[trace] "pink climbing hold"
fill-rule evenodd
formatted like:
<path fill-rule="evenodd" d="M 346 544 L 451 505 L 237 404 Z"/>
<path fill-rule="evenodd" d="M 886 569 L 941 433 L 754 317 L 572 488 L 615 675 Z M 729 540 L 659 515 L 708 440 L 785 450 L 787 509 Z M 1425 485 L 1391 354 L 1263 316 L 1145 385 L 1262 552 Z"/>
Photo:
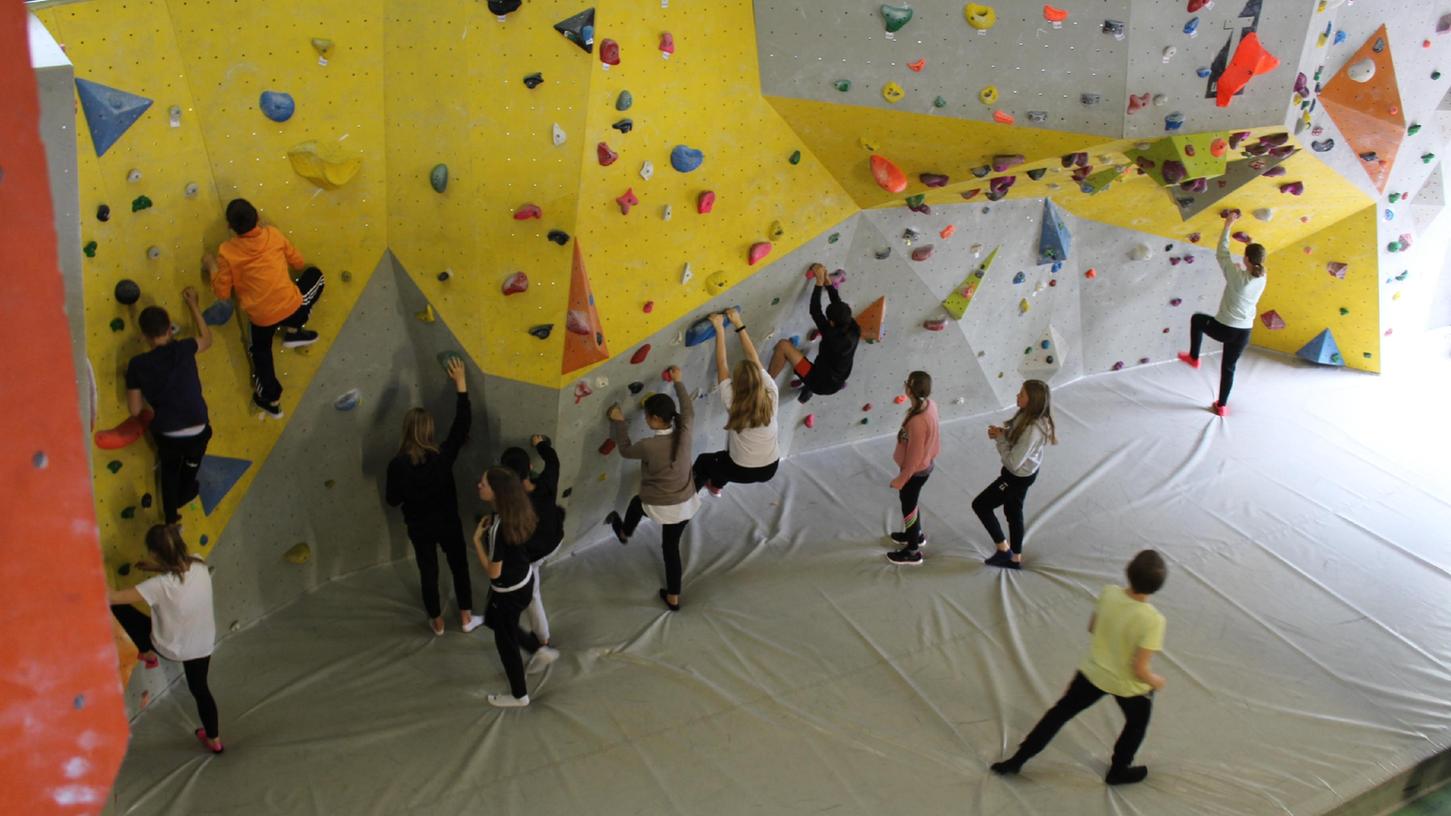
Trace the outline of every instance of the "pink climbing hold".
<path fill-rule="evenodd" d="M 809 414 L 804 418 L 803 423 L 805 427 L 809 429 L 814 428 L 815 424 L 815 418 L 814 414 Z"/>
<path fill-rule="evenodd" d="M 634 352 L 630 360 L 630 364 L 640 364 L 646 359 L 651 349 L 651 344 L 646 343 Z"/>
<path fill-rule="evenodd" d="M 1273 331 L 1282 330 L 1287 326 L 1281 316 L 1274 310 L 1269 310 L 1260 316 L 1261 321 L 1266 328 Z"/>
<path fill-rule="evenodd" d="M 1201 233 L 1197 232 L 1188 234 L 1187 239 L 1192 243 L 1199 243 L 1202 237 Z"/>
<path fill-rule="evenodd" d="M 659 49 L 666 58 L 675 53 L 675 42 L 673 36 L 670 32 L 662 32 L 659 39 Z"/>
<path fill-rule="evenodd" d="M 929 244 L 917 248 L 912 251 L 911 256 L 912 260 L 920 262 L 929 259 L 932 255 L 934 251 L 934 246 Z"/>
<path fill-rule="evenodd" d="M 642 311 L 647 314 L 653 312 L 654 304 L 653 300 L 651 300 L 646 302 L 643 306 Z"/>
<path fill-rule="evenodd" d="M 753 265 L 758 263 L 763 259 L 771 252 L 773 247 L 770 242 L 757 242 L 750 247 L 748 254 L 748 264 Z"/>
<path fill-rule="evenodd" d="M 1140 95 L 1136 95 L 1130 94 L 1128 103 L 1127 112 L 1132 115 L 1150 104 L 1151 94 L 1145 93 Z"/>
<path fill-rule="evenodd" d="M 622 214 L 628 214 L 632 206 L 637 205 L 639 201 L 633 192 L 632 188 L 628 188 L 626 192 L 616 199 L 618 205 Z"/>
<path fill-rule="evenodd" d="M 597 155 L 598 161 L 601 166 L 609 166 L 618 160 L 619 156 L 618 152 L 612 150 L 606 142 L 600 141 L 597 146 Z"/>
<path fill-rule="evenodd" d="M 946 319 L 942 318 L 925 320 L 922 325 L 925 330 L 935 332 L 939 332 L 944 330 L 946 325 Z"/>
<path fill-rule="evenodd" d="M 531 203 L 526 203 L 514 212 L 513 216 L 514 220 L 521 220 L 538 219 L 542 218 L 542 210 L 538 206 Z"/>
<path fill-rule="evenodd" d="M 526 274 L 522 271 L 511 274 L 504 282 L 502 289 L 504 295 L 507 296 L 521 293 L 527 290 L 529 285 L 529 281 Z"/>
<path fill-rule="evenodd" d="M 578 335 L 589 336 L 593 334 L 587 313 L 582 310 L 572 309 L 567 312 L 566 327 L 569 332 Z"/>
<path fill-rule="evenodd" d="M 576 383 L 574 391 L 575 404 L 579 404 L 580 401 L 586 397 L 590 396 L 593 392 L 586 381 L 581 380 Z"/>
<path fill-rule="evenodd" d="M 620 61 L 620 49 L 618 44 L 615 40 L 606 38 L 600 42 L 600 58 L 602 63 L 609 66 L 619 65 Z"/>
<path fill-rule="evenodd" d="M 905 404 L 908 398 L 904 394 L 899 394 L 894 397 L 894 403 L 898 405 Z"/>
<path fill-rule="evenodd" d="M 1304 190 L 1303 182 L 1296 181 L 1280 185 L 1279 190 L 1282 193 L 1288 193 L 1295 196 L 1301 195 Z"/>
<path fill-rule="evenodd" d="M 1287 174 L 1287 170 L 1283 165 L 1278 165 L 1263 172 L 1262 175 L 1266 177 L 1280 177 Z"/>
<path fill-rule="evenodd" d="M 716 194 L 712 191 L 705 191 L 699 194 L 697 201 L 697 212 L 700 214 L 707 214 L 712 212 L 716 199 Z"/>

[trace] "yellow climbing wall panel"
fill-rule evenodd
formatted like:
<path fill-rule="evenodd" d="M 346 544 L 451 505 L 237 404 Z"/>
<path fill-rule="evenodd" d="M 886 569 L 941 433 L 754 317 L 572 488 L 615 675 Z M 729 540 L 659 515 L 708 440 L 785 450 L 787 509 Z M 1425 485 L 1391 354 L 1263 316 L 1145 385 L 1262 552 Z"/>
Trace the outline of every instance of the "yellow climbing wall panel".
<path fill-rule="evenodd" d="M 299 352 L 275 351 L 285 411 L 299 398 L 385 247 L 381 126 L 375 113 L 381 106 L 378 16 L 364 3 L 316 2 L 258 25 L 252 6 L 146 0 L 68 4 L 39 10 L 37 14 L 67 50 L 80 77 L 153 99 L 153 106 L 101 157 L 97 157 L 82 115 L 77 116 L 83 242 L 96 241 L 95 257 L 85 259 L 86 341 L 98 388 L 97 428 L 111 427 L 126 417 L 123 375 L 128 358 L 145 349 L 134 320 L 144 306 L 162 304 L 189 335 L 192 330 L 179 291 L 188 284 L 200 290 L 203 308 L 214 300 L 201 272 L 200 257 L 227 236 L 222 207 L 233 196 L 247 197 L 328 275 L 328 288 L 310 326 L 323 334 L 320 343 Z M 250 460 L 252 465 L 209 517 L 196 501 L 182 512 L 189 540 L 209 552 L 285 424 L 257 419 L 250 403 L 249 367 L 236 319 L 213 330 L 216 345 L 197 360 L 214 430 L 208 453 Z M 160 498 L 151 475 L 155 455 L 146 441 L 120 451 L 96 451 L 94 491 L 103 550 L 111 568 L 138 559 L 145 528 L 160 518 Z M 347 187 L 329 193 L 294 175 L 285 154 L 298 141 L 345 136 L 344 143 L 373 158 Z M 274 124 L 257 109 L 262 90 L 288 91 L 298 101 L 292 120 Z M 140 283 L 143 299 L 132 308 L 114 302 L 113 287 L 124 277 Z M 329 66 L 320 66 L 309 40 L 323 35 L 339 42 Z M 130 202 L 144 194 L 154 206 L 132 213 Z M 101 203 L 111 206 L 111 219 L 103 224 L 93 216 Z M 181 108 L 179 127 L 170 127 L 172 105 Z M 353 270 L 353 283 L 341 282 L 342 270 Z M 140 506 L 148 492 L 154 500 L 150 509 Z M 195 197 L 185 195 L 189 183 L 198 186 Z M 119 333 L 110 327 L 117 318 L 125 324 Z M 127 181 L 132 169 L 140 171 L 139 181 Z M 114 475 L 106 465 L 121 463 Z M 121 517 L 129 506 L 135 518 Z"/>
<path fill-rule="evenodd" d="M 1372 372 L 1380 371 L 1379 281 L 1376 208 L 1373 204 L 1270 255 L 1267 260 L 1269 279 L 1258 312 L 1276 311 L 1286 324 L 1283 330 L 1270 330 L 1257 317 L 1251 341 L 1256 345 L 1293 354 L 1326 328 L 1331 330 L 1346 366 Z M 1326 266 L 1334 261 L 1348 265 L 1343 280 L 1331 275 Z"/>

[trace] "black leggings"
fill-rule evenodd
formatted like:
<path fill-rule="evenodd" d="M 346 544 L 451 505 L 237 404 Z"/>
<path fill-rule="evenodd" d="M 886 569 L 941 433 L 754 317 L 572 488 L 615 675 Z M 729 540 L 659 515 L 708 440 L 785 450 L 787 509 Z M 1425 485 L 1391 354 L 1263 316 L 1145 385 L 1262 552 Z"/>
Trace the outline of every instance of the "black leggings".
<path fill-rule="evenodd" d="M 1023 510 L 1027 491 L 1036 479 L 1038 472 L 1026 477 L 1016 476 L 1003 467 L 998 479 L 981 492 L 972 502 L 972 507 L 991 537 L 994 543 L 1004 541 L 1003 532 L 994 512 L 997 507 L 1002 506 L 1008 522 L 1010 546 L 1013 553 L 1021 555 L 1025 526 Z"/>
<path fill-rule="evenodd" d="M 206 736 L 210 739 L 219 739 L 219 719 L 218 708 L 207 684 L 210 656 L 181 661 L 188 688 L 195 700 L 197 708 Z M 129 605 L 111 605 L 111 611 L 140 652 L 154 651 L 151 637 L 151 617 Z"/>
<path fill-rule="evenodd" d="M 1209 315 L 1197 312 L 1191 318 L 1191 338 L 1189 356 L 1197 361 L 1199 357 L 1203 336 L 1207 334 L 1211 338 L 1223 343 L 1223 353 L 1221 359 L 1221 373 L 1218 403 L 1222 406 L 1227 406 L 1234 379 L 1237 362 L 1249 343 L 1251 335 L 1251 329 L 1230 328 Z"/>
<path fill-rule="evenodd" d="M 908 538 L 907 549 L 915 551 L 923 540 L 923 534 L 918 505 L 919 496 L 922 489 L 932 472 L 931 468 L 914 474 L 900 490 L 899 495 L 903 518 L 904 529 Z"/>
<path fill-rule="evenodd" d="M 525 676 L 525 668 L 520 649 L 518 620 L 533 598 L 532 580 L 521 587 L 511 591 L 501 592 L 494 588 L 490 589 L 484 616 L 485 624 L 493 630 L 496 648 L 507 675 L 512 695 L 517 699 L 527 696 L 527 688 Z"/>
<path fill-rule="evenodd" d="M 1077 672 L 1062 698 L 1046 713 L 1023 741 L 1010 761 L 1020 765 L 1043 750 L 1056 734 L 1067 722 L 1102 698 L 1107 693 L 1093 685 L 1082 673 Z M 1126 723 L 1114 747 L 1111 768 L 1117 770 L 1129 768 L 1143 740 L 1149 723 L 1152 706 L 1152 693 L 1135 697 L 1113 697 L 1126 717 Z"/>
<path fill-rule="evenodd" d="M 199 491 L 198 472 L 209 441 L 212 437 L 212 428 L 208 424 L 201 433 L 190 437 L 169 437 L 159 433 L 153 434 L 158 460 L 157 475 L 162 501 L 165 523 L 172 524 L 180 521 L 179 509 L 198 496 Z"/>
<path fill-rule="evenodd" d="M 689 520 L 662 525 L 662 552 L 666 574 L 666 594 L 678 596 L 681 592 L 682 575 L 683 569 L 679 545 Z M 623 526 L 626 536 L 632 535 L 644 515 L 643 504 L 638 494 L 631 501 L 628 507 Z"/>
<path fill-rule="evenodd" d="M 282 328 L 301 329 L 309 319 L 311 311 L 321 296 L 325 285 L 323 273 L 316 267 L 308 267 L 295 282 L 303 297 L 302 304 L 289 316 L 277 324 L 262 327 L 251 322 L 249 351 L 253 366 L 253 378 L 254 394 L 259 401 L 269 404 L 277 403 L 282 392 L 282 386 L 276 377 L 272 351 L 272 342 L 277 331 Z"/>
<path fill-rule="evenodd" d="M 694 482 L 697 490 L 709 484 L 719 489 L 730 483 L 763 483 L 773 478 L 779 466 L 779 460 L 766 466 L 749 468 L 738 465 L 730 458 L 728 450 L 698 455 L 693 465 Z"/>
<path fill-rule="evenodd" d="M 438 565 L 437 550 L 442 549 L 453 579 L 454 591 L 460 610 L 472 610 L 471 583 L 462 527 L 456 515 L 451 517 L 408 527 L 408 537 L 413 547 L 420 575 L 423 603 L 430 619 L 441 616 L 441 605 L 438 587 Z"/>

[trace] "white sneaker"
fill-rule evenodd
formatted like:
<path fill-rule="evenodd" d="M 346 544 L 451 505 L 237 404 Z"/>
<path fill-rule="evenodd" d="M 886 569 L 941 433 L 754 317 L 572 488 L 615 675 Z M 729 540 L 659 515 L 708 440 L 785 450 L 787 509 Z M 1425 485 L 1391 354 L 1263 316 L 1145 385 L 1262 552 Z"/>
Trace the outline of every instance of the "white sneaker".
<path fill-rule="evenodd" d="M 483 617 L 478 615 L 471 615 L 469 622 L 460 626 L 463 633 L 470 633 L 483 626 L 484 622 Z"/>
<path fill-rule="evenodd" d="M 515 708 L 528 707 L 530 700 L 527 694 L 521 698 L 516 698 L 510 694 L 487 694 L 487 700 L 490 705 L 501 708 Z"/>
<path fill-rule="evenodd" d="M 526 667 L 526 673 L 536 673 L 544 670 L 546 667 L 559 658 L 560 654 L 558 650 L 548 646 L 542 646 L 539 650 L 534 653 Z"/>

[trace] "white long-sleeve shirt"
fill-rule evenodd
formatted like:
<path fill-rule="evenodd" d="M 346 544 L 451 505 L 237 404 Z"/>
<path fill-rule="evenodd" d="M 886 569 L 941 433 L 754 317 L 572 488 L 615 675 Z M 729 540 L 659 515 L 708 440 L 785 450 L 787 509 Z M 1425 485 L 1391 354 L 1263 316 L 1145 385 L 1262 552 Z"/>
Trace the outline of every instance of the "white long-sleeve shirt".
<path fill-rule="evenodd" d="M 1226 284 L 1215 319 L 1224 326 L 1240 329 L 1251 329 L 1256 315 L 1257 304 L 1266 286 L 1267 276 L 1254 277 L 1235 262 L 1230 252 L 1230 231 L 1226 230 L 1221 239 L 1216 256 L 1217 261 L 1225 278 Z"/>
<path fill-rule="evenodd" d="M 1016 444 L 1011 444 L 1006 433 L 998 437 L 995 441 L 1004 468 L 1015 476 L 1026 477 L 1033 475 L 1040 467 L 1047 442 L 1047 435 L 1036 421 L 1025 429 Z"/>

